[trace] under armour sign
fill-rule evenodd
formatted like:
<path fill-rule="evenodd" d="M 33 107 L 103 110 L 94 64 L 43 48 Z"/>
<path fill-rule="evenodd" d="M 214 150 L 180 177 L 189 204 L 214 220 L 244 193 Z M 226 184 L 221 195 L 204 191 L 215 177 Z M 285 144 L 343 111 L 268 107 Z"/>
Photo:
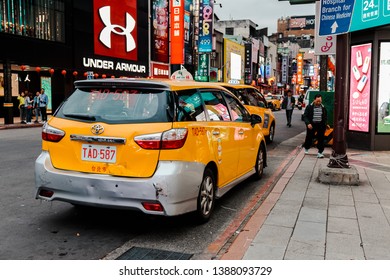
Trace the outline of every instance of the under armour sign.
<path fill-rule="evenodd" d="M 136 26 L 137 22 L 137 0 L 131 0 L 126 1 L 118 0 L 110 1 L 100 0 L 94 0 L 94 38 L 95 54 L 100 55 L 118 58 L 122 58 L 128 60 L 137 60 L 137 30 Z"/>

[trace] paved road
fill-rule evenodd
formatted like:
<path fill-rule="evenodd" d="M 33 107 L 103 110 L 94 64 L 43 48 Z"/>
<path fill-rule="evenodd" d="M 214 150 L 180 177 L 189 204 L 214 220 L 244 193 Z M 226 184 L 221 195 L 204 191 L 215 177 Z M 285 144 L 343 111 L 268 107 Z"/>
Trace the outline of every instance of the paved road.
<path fill-rule="evenodd" d="M 291 150 L 296 144 L 285 141 L 304 129 L 299 118 L 293 118 L 293 128 L 287 128 L 284 123 L 285 118 L 284 111 L 275 112 L 276 117 L 281 120 L 277 126 L 275 142 L 269 146 L 269 161 L 262 181 L 249 180 L 241 184 L 231 191 L 222 199 L 217 201 L 215 214 L 207 224 L 201 225 L 194 225 L 188 215 L 174 218 L 166 218 L 147 216 L 133 212 L 102 209 L 79 209 L 68 204 L 59 202 L 47 203 L 33 198 L 34 188 L 34 162 L 40 151 L 40 128 L 0 130 L 0 208 L 0 259 L 13 259 L 17 260 L 32 259 L 54 259 L 65 260 L 102 259 L 118 248 L 127 249 L 135 246 L 143 248 L 154 248 L 162 250 L 175 251 L 191 254 L 193 259 L 208 259 L 214 257 L 208 253 L 208 245 L 220 239 L 250 201 L 273 175 L 279 164 L 285 160 L 287 152 Z M 225 236 L 225 242 L 229 236 Z"/>

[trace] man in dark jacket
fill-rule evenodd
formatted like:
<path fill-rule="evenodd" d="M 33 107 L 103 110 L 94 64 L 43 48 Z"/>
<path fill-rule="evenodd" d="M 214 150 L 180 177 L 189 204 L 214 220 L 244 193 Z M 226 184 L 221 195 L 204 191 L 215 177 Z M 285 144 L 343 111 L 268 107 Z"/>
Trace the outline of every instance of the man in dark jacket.
<path fill-rule="evenodd" d="M 320 94 L 316 94 L 313 102 L 306 107 L 304 112 L 303 119 L 306 125 L 307 130 L 306 137 L 304 145 L 305 150 L 305 154 L 309 154 L 308 153 L 313 141 L 315 135 L 317 139 L 317 144 L 318 152 L 317 157 L 322 158 L 324 157 L 323 153 L 324 149 L 324 135 L 326 130 L 327 122 L 327 111 L 325 107 L 322 103 L 322 97 Z"/>
<path fill-rule="evenodd" d="M 282 109 L 284 109 L 286 110 L 287 126 L 291 127 L 291 123 L 293 110 L 295 106 L 295 99 L 292 95 L 292 91 L 290 89 L 288 90 L 287 91 L 287 97 L 286 95 L 283 99 L 282 105 Z"/>

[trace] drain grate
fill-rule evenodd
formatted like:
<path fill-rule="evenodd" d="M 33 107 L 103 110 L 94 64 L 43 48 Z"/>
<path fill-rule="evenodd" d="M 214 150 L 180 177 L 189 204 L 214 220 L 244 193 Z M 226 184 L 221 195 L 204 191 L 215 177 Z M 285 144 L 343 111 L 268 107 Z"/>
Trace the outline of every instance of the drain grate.
<path fill-rule="evenodd" d="M 133 247 L 127 251 L 117 258 L 117 260 L 189 260 L 193 255 L 194 254 L 189 254 L 177 252 L 163 250 L 146 248 L 137 247 Z"/>

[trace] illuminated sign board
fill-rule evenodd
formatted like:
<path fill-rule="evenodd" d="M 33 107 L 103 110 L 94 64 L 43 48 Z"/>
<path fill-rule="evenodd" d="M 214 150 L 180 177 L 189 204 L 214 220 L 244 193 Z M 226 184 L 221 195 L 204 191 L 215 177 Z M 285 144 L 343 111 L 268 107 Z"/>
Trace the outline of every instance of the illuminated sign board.
<path fill-rule="evenodd" d="M 200 4 L 199 27 L 199 32 L 198 51 L 201 52 L 212 52 L 212 45 L 213 23 L 213 5 L 214 1 L 212 0 L 200 0 Z"/>
<path fill-rule="evenodd" d="M 184 0 L 174 0 L 170 1 L 171 5 L 171 14 L 170 18 L 171 28 L 171 64 L 184 64 L 184 31 L 185 33 L 184 26 Z"/>
<path fill-rule="evenodd" d="M 365 132 L 369 132 L 370 106 L 370 97 L 371 89 L 370 85 L 371 81 L 371 71 L 372 48 L 372 43 L 367 44 L 351 46 L 350 85 L 349 119 L 349 130 L 354 131 Z"/>

